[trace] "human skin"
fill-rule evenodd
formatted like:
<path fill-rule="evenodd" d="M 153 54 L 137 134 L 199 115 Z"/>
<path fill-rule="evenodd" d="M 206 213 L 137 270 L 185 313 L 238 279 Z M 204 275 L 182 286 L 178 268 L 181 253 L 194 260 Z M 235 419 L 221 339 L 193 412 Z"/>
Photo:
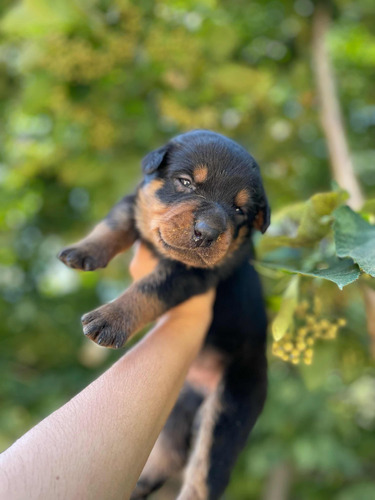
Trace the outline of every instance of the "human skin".
<path fill-rule="evenodd" d="M 212 308 L 215 292 L 211 290 L 207 293 L 192 298 L 167 312 L 146 336 L 102 375 L 72 399 L 26 433 L 0 456 L 0 498 L 6 500 L 76 499 L 107 500 L 129 498 L 150 452 L 174 404 L 185 379 L 190 365 L 198 353 L 212 318 Z M 144 245 L 139 245 L 131 265 L 131 273 L 134 279 L 139 279 L 153 270 L 156 262 Z"/>

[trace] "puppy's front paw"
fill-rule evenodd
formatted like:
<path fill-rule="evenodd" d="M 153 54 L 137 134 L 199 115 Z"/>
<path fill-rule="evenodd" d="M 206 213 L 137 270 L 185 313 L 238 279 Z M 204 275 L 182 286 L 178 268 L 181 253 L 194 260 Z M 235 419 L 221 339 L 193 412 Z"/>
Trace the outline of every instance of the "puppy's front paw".
<path fill-rule="evenodd" d="M 118 307 L 111 303 L 110 303 L 84 315 L 81 319 L 84 334 L 99 345 L 107 347 L 117 348 L 117 349 L 123 346 L 130 335 L 131 331 L 127 323 L 125 313 Z"/>
<path fill-rule="evenodd" d="M 108 260 L 107 256 L 100 252 L 93 246 L 88 244 L 82 245 L 77 245 L 65 248 L 58 254 L 58 258 L 69 267 L 86 271 L 91 271 L 100 268 L 106 267 Z"/>

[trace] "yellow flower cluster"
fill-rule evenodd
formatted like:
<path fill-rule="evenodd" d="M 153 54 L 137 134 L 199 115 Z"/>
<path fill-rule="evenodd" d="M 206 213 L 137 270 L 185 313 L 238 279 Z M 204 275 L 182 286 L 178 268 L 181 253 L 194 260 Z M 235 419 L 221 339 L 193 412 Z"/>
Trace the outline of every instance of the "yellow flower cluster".
<path fill-rule="evenodd" d="M 334 322 L 321 318 L 321 311 L 322 307 L 321 300 L 316 296 L 312 308 L 307 300 L 299 303 L 295 311 L 293 330 L 286 333 L 283 338 L 278 341 L 274 341 L 272 345 L 272 353 L 276 356 L 287 362 L 294 364 L 298 364 L 302 361 L 309 366 L 312 362 L 314 352 L 313 348 L 316 340 L 321 339 L 327 340 L 336 338 L 339 328 L 345 326 L 346 320 L 341 318 Z"/>
<path fill-rule="evenodd" d="M 43 67 L 53 74 L 64 80 L 69 81 L 87 82 L 101 77 L 105 75 L 114 67 L 121 63 L 130 61 L 133 54 L 134 44 L 134 40 L 129 39 L 127 34 L 114 34 L 107 38 L 105 45 L 99 48 L 95 48 L 86 39 L 69 39 L 60 35 L 55 36 L 48 41 L 48 50 L 42 61 Z"/>

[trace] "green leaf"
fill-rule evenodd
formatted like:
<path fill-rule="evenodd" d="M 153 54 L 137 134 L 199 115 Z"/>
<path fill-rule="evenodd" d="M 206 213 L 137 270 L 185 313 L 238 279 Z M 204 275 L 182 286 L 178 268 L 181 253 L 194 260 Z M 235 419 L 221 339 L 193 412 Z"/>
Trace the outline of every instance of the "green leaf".
<path fill-rule="evenodd" d="M 298 302 L 298 292 L 299 278 L 300 277 L 296 276 L 291 278 L 290 282 L 284 293 L 279 311 L 274 320 L 272 324 L 272 331 L 274 339 L 278 341 L 285 335 L 290 325 L 292 324 L 294 312 Z"/>
<path fill-rule="evenodd" d="M 331 228 L 332 212 L 346 200 L 348 196 L 346 192 L 342 191 L 336 191 L 332 192 L 315 194 L 304 204 L 295 204 L 288 209 L 283 209 L 280 217 L 274 217 L 275 226 L 270 229 L 275 235 L 266 235 L 261 239 L 259 247 L 259 253 L 265 253 L 286 246 L 294 248 L 303 247 L 310 247 L 319 241 L 327 235 Z"/>
<path fill-rule="evenodd" d="M 330 281 L 336 283 L 340 290 L 345 286 L 357 280 L 360 275 L 360 271 L 357 265 L 350 259 L 334 259 L 329 263 L 328 267 L 324 267 L 320 269 L 316 269 L 309 272 L 299 272 L 299 274 L 312 277 L 322 278 Z"/>
<path fill-rule="evenodd" d="M 343 259 L 333 258 L 322 263 L 321 267 L 308 271 L 302 270 L 287 266 L 275 264 L 271 264 L 266 262 L 261 262 L 260 265 L 280 271 L 316 278 L 322 278 L 335 283 L 341 289 L 345 286 L 357 280 L 360 274 L 360 271 L 357 265 L 349 258 Z"/>
<path fill-rule="evenodd" d="M 323 193 L 319 193 L 311 197 L 307 202 L 303 211 L 299 228 L 298 227 L 297 238 L 301 243 L 308 245 L 319 241 L 327 234 L 330 229 L 330 218 L 326 216 L 331 215 L 334 210 L 347 199 L 347 193 L 342 191 L 337 192 Z"/>
<path fill-rule="evenodd" d="M 335 220 L 333 228 L 337 255 L 340 257 L 351 257 L 359 266 L 363 271 L 375 278 L 375 227 L 363 219 L 360 215 L 356 213 L 347 206 L 338 208 L 334 213 Z"/>

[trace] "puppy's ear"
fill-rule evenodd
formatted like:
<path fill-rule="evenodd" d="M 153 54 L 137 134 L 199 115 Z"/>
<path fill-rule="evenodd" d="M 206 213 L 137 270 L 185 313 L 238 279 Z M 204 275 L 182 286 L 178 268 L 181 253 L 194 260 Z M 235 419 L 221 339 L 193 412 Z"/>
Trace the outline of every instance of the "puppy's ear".
<path fill-rule="evenodd" d="M 266 197 L 264 194 L 260 203 L 258 211 L 254 219 L 253 226 L 256 229 L 264 233 L 267 229 L 269 227 L 270 223 L 271 210 Z"/>
<path fill-rule="evenodd" d="M 170 146 L 165 145 L 149 153 L 143 158 L 142 163 L 142 169 L 144 174 L 147 175 L 151 174 L 156 171 L 160 167 L 161 167 L 166 158 L 166 155 Z"/>

